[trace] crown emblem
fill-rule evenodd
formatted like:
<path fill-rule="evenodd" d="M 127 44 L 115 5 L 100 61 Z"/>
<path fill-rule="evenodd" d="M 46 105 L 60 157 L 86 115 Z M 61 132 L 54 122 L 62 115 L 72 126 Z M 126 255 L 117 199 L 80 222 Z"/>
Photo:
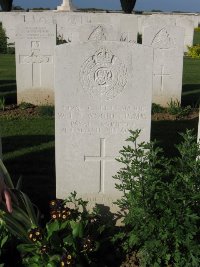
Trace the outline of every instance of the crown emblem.
<path fill-rule="evenodd" d="M 112 64 L 114 59 L 114 55 L 107 49 L 106 48 L 102 48 L 97 51 L 96 52 L 93 56 L 93 61 L 94 59 L 95 64 L 101 63 L 105 63 Z"/>

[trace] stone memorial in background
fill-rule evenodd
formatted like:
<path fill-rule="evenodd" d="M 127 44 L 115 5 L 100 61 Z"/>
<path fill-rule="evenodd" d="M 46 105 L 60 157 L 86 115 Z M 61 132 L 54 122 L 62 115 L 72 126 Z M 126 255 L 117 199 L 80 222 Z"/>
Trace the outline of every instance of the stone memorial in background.
<path fill-rule="evenodd" d="M 187 46 L 191 46 L 193 45 L 194 29 L 195 28 L 194 25 L 194 21 L 188 18 L 182 17 L 184 18 L 177 18 L 176 22 L 176 26 L 181 27 L 183 27 L 185 29 L 184 40 L 184 52 L 187 52 L 188 50 Z"/>
<path fill-rule="evenodd" d="M 130 135 L 128 130 L 142 129 L 140 140 L 149 141 L 150 137 L 151 113 L 152 79 L 153 52 L 151 48 L 140 45 L 121 42 L 112 42 L 100 41 L 98 42 L 90 42 L 61 45 L 56 47 L 55 54 L 55 129 L 56 147 L 56 193 L 58 198 L 64 198 L 68 196 L 70 192 L 77 191 L 78 195 L 89 201 L 91 206 L 97 203 L 111 207 L 111 211 L 115 209 L 112 203 L 119 196 L 119 192 L 115 188 L 115 181 L 112 177 L 120 168 L 119 164 L 115 159 L 119 154 L 119 150 L 126 144 L 125 140 Z"/>
<path fill-rule="evenodd" d="M 135 30 L 129 31 L 128 29 L 123 31 L 116 29 L 117 28 L 112 26 L 114 25 L 100 24 L 86 24 L 79 26 L 75 26 L 67 25 L 65 26 L 65 30 L 62 35 L 63 36 L 60 36 L 63 41 L 66 41 L 66 43 L 84 42 L 91 41 L 112 41 L 133 42 L 137 43 L 137 34 Z"/>
<path fill-rule="evenodd" d="M 181 102 L 182 82 L 183 60 L 183 50 L 184 30 L 183 28 L 166 26 L 166 27 L 155 26 L 153 27 L 148 27 L 144 28 L 143 40 L 143 44 L 150 46 L 154 48 L 153 76 L 153 97 L 152 99 L 153 103 L 159 104 L 166 107 L 171 100 Z"/>
<path fill-rule="evenodd" d="M 26 102 L 38 105 L 50 104 L 54 104 L 54 50 L 56 43 L 56 25 L 52 24 L 34 23 L 24 23 L 17 26 L 16 33 L 16 69 L 17 91 L 17 103 Z"/>
<path fill-rule="evenodd" d="M 143 24 L 141 25 L 142 31 L 142 36 L 144 33 L 144 29 L 147 27 L 158 27 L 156 26 L 162 27 L 162 28 L 166 26 L 170 26 L 174 25 L 175 27 L 176 22 L 176 18 L 171 15 L 167 15 L 155 14 L 153 15 L 144 15 L 144 17 L 141 22 Z"/>
<path fill-rule="evenodd" d="M 72 0 L 63 0 L 63 1 L 62 5 L 57 7 L 57 10 L 60 11 L 74 11 L 75 9 L 75 8 L 72 3 Z"/>
<path fill-rule="evenodd" d="M 57 32 L 60 37 L 68 42 L 73 42 L 73 40 L 86 41 L 90 36 L 94 36 L 101 35 L 104 31 L 106 36 L 107 40 L 122 40 L 128 42 L 137 42 L 138 24 L 137 17 L 133 15 L 123 14 L 116 14 L 98 13 L 68 12 L 67 13 L 63 12 L 56 12 L 54 16 L 54 20 L 56 21 L 57 27 Z"/>

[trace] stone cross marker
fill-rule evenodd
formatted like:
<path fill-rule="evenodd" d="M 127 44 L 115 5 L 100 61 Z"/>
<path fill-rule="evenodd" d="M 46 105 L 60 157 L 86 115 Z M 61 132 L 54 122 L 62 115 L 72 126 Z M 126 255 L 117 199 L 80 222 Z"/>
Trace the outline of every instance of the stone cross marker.
<path fill-rule="evenodd" d="M 16 39 L 16 65 L 17 87 L 17 97 L 18 103 L 23 102 L 28 102 L 34 104 L 54 104 L 54 58 L 53 54 L 56 43 L 56 25 L 52 24 L 34 23 L 24 23 L 17 26 Z"/>
<path fill-rule="evenodd" d="M 89 161 L 94 162 L 98 161 L 100 164 L 100 174 L 99 189 L 99 193 L 104 193 L 105 187 L 105 162 L 108 161 L 112 161 L 116 160 L 112 157 L 106 156 L 106 147 L 105 138 L 100 138 L 100 151 L 99 156 L 84 156 L 84 161 Z"/>
<path fill-rule="evenodd" d="M 153 56 L 152 49 L 141 45 L 119 42 L 106 41 L 96 42 L 91 42 L 68 44 L 57 47 L 55 51 L 55 114 L 56 136 L 56 188 L 58 198 L 65 198 L 71 192 L 75 191 L 92 205 L 96 202 L 114 208 L 112 202 L 119 196 L 119 192 L 115 188 L 115 181 L 112 177 L 120 168 L 119 163 L 115 160 L 119 155 L 119 150 L 126 144 L 125 140 L 129 135 L 129 129 L 142 129 L 141 140 L 149 141 L 150 137 L 151 114 L 152 76 L 152 66 Z"/>
<path fill-rule="evenodd" d="M 174 26 L 166 26 L 164 27 L 156 26 L 144 28 L 143 40 L 143 44 L 150 46 L 154 48 L 153 78 L 153 97 L 152 99 L 153 103 L 159 104 L 166 107 L 171 100 L 181 102 L 182 82 L 183 58 L 184 29 Z"/>

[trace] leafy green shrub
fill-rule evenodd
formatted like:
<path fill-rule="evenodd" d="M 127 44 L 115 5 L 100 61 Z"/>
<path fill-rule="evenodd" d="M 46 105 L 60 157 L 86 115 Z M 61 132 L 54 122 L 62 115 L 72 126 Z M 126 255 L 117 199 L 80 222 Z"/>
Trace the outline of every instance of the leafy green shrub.
<path fill-rule="evenodd" d="M 187 130 L 185 134 L 181 134 L 183 139 L 182 143 L 176 146 L 179 153 L 179 157 L 169 159 L 164 156 L 161 148 L 159 148 L 155 142 L 147 143 L 144 142 L 137 144 L 140 131 L 131 131 L 131 136 L 126 140 L 131 143 L 120 151 L 121 157 L 117 160 L 124 165 L 114 178 L 118 181 L 116 188 L 122 192 L 123 196 L 116 202 L 122 211 L 122 215 L 125 226 L 124 230 L 116 235 L 114 239 L 121 240 L 125 252 L 129 251 L 136 252 L 141 267 L 200 267 L 200 261 L 200 199 L 200 144 L 196 142 L 196 138 L 190 130 Z"/>
<path fill-rule="evenodd" d="M 54 115 L 54 106 L 50 105 L 42 105 L 44 106 L 39 106 L 38 109 L 38 114 L 41 116 L 46 116 L 53 117 Z"/>
<path fill-rule="evenodd" d="M 152 114 L 159 113 L 163 113 L 165 110 L 165 108 L 158 104 L 154 103 L 152 103 L 152 113 L 151 111 Z"/>
<path fill-rule="evenodd" d="M 196 59 L 200 59 L 200 44 L 196 44 L 198 45 L 190 46 L 192 47 L 188 46 L 188 50 L 187 55 L 191 57 Z"/>
<path fill-rule="evenodd" d="M 2 24 L 0 21 L 0 53 L 5 54 L 7 53 L 7 37 L 5 31 L 2 26 Z"/>
<path fill-rule="evenodd" d="M 24 266 L 33 266 L 38 267 L 55 266 L 99 266 L 98 259 L 102 259 L 98 255 L 99 251 L 103 248 L 105 249 L 108 243 L 108 238 L 104 231 L 110 226 L 101 224 L 101 217 L 97 210 L 93 209 L 92 213 L 88 212 L 86 206 L 87 206 L 87 202 L 77 198 L 75 191 L 67 200 L 55 200 L 50 202 L 51 214 L 51 220 L 46 225 L 45 229 L 37 228 L 30 229 L 28 236 L 32 243 L 30 244 L 21 244 L 17 247 L 21 252 L 23 256 L 23 262 Z M 73 205 L 73 208 L 69 208 L 67 204 Z"/>
<path fill-rule="evenodd" d="M 178 117 L 183 117 L 189 115 L 189 113 L 190 113 L 192 109 L 191 110 L 191 106 L 182 107 L 179 101 L 177 100 L 175 101 L 171 100 L 168 104 L 167 111 L 172 115 L 176 115 Z"/>
<path fill-rule="evenodd" d="M 113 231 L 113 225 L 114 221 L 110 220 L 105 222 L 105 218 L 96 207 L 90 212 L 87 209 L 87 203 L 80 198 L 76 198 L 76 192 L 72 193 L 66 200 L 54 200 L 50 202 L 50 210 L 51 220 L 42 228 L 39 224 L 39 213 L 28 197 L 18 189 L 22 181 L 19 180 L 15 190 L 11 179 L 2 161 L 0 159 L 0 170 L 4 175 L 6 183 L 9 185 L 17 200 L 13 204 L 13 211 L 11 214 L 6 212 L 6 208 L 3 202 L 0 207 L 0 218 L 9 233 L 19 241 L 17 247 L 21 254 L 23 266 L 45 267 L 68 266 L 98 266 L 99 262 L 109 262 L 109 258 L 107 261 L 105 253 L 109 251 L 114 255 L 115 251 L 112 245 L 111 238 Z M 3 239 L 0 243 L 3 245 Z"/>

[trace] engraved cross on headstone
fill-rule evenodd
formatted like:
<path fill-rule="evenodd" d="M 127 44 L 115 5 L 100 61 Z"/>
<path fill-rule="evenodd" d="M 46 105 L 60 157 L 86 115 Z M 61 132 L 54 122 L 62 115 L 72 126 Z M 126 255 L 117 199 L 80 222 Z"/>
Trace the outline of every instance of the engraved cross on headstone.
<path fill-rule="evenodd" d="M 52 63 L 53 59 L 52 59 L 53 57 L 49 55 L 40 55 L 34 51 L 32 51 L 31 54 L 27 55 L 20 55 L 19 60 L 20 64 L 29 64 L 31 65 L 32 83 L 31 87 L 41 87 L 42 85 L 42 65 Z"/>
<path fill-rule="evenodd" d="M 169 73 L 165 73 L 164 67 L 165 66 L 161 65 L 161 72 L 157 74 L 155 73 L 154 72 L 154 76 L 159 76 L 160 78 L 160 91 L 162 91 L 163 93 L 164 89 L 164 78 L 165 76 L 169 76 L 170 74 Z"/>
<path fill-rule="evenodd" d="M 100 176 L 99 189 L 99 193 L 104 193 L 105 179 L 105 163 L 106 161 L 113 162 L 115 161 L 115 159 L 114 157 L 106 156 L 106 152 L 105 149 L 106 145 L 105 138 L 100 138 L 100 156 L 84 156 L 84 161 L 97 162 L 101 163 L 100 164 Z"/>

